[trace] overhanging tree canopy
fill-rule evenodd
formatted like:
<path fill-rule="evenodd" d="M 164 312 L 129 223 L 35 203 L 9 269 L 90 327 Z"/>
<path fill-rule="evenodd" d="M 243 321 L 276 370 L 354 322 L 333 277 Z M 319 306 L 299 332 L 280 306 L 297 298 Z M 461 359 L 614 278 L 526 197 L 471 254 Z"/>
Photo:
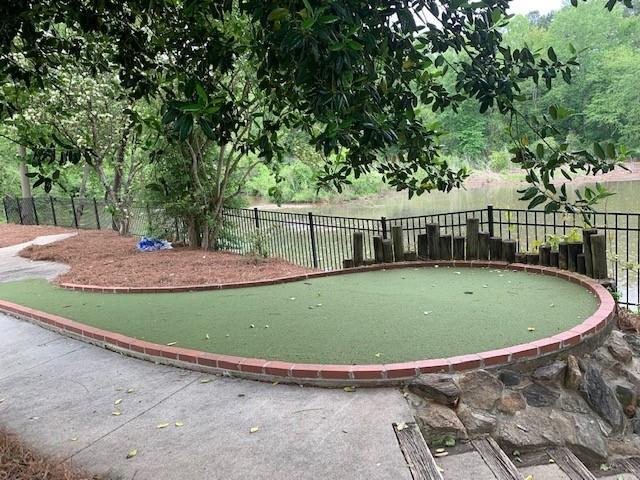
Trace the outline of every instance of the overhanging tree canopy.
<path fill-rule="evenodd" d="M 226 13 L 245 13 L 251 19 L 252 43 L 249 47 L 260 87 L 270 101 L 269 110 L 277 113 L 276 119 L 263 127 L 258 145 L 260 155 L 269 160 L 280 148 L 276 130 L 282 125 L 304 128 L 317 148 L 327 153 L 346 151 L 326 163 L 322 180 L 339 188 L 351 174 L 357 176 L 375 169 L 382 173 L 389 184 L 415 195 L 435 189 L 447 191 L 461 184 L 467 172 L 453 170 L 438 157 L 438 128 L 424 124 L 416 115 L 417 106 L 429 105 L 434 111 L 455 110 L 465 99 L 477 102 L 479 110 L 496 109 L 512 118 L 513 158 L 526 172 L 531 187 L 522 193 L 532 207 L 544 204 L 547 211 L 588 209 L 607 192 L 591 190 L 571 204 L 565 188 L 556 189 L 553 179 L 561 174 L 568 178 L 578 171 L 593 173 L 609 171 L 617 165 L 621 152 L 616 146 L 595 144 L 593 150 L 572 152 L 565 143 L 556 146 L 544 141 L 558 131 L 554 124 L 568 114 L 561 106 L 552 106 L 547 115 L 534 119 L 519 112 L 522 82 L 535 82 L 551 87 L 556 81 L 570 82 L 576 58 L 560 59 L 552 47 L 542 52 L 533 52 L 525 46 L 516 50 L 503 45 L 502 32 L 507 20 L 508 0 L 465 1 L 403 0 L 267 0 L 117 1 L 48 0 L 37 2 L 10 2 L 0 7 L 0 81 L 37 86 L 54 80 L 47 75 L 49 67 L 69 60 L 85 66 L 88 71 L 117 67 L 122 83 L 135 95 L 163 95 L 170 84 L 197 82 L 207 91 L 215 90 L 215 72 L 226 74 L 238 53 L 218 24 Z M 221 138 L 234 126 L 227 117 L 213 113 L 207 125 Z M 92 42 L 111 45 L 111 55 L 95 59 L 86 54 Z M 448 68 L 456 72 L 455 89 L 447 89 L 441 79 Z M 612 9 L 619 3 L 631 8 L 631 0 L 607 0 L 602 6 Z M 11 98 L 0 97 L 0 112 L 11 112 Z M 197 100 L 197 91 L 186 91 L 184 101 Z M 191 120 L 177 126 L 185 131 L 198 125 Z"/>

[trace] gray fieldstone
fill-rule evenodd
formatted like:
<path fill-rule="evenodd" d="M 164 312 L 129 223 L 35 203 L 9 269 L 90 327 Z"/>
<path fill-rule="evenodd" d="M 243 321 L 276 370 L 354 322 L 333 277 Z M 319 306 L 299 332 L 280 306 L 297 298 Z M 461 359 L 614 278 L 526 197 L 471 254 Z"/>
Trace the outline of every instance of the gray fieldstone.
<path fill-rule="evenodd" d="M 492 411 L 501 396 L 504 389 L 503 383 L 485 370 L 478 370 L 467 373 L 460 379 L 459 384 L 462 393 L 461 397 L 464 402 L 474 408 L 488 411 Z"/>
<path fill-rule="evenodd" d="M 460 390 L 452 375 L 442 374 L 424 374 L 412 381 L 409 385 L 409 390 L 415 394 L 443 405 L 455 408 L 458 404 L 460 397 Z"/>

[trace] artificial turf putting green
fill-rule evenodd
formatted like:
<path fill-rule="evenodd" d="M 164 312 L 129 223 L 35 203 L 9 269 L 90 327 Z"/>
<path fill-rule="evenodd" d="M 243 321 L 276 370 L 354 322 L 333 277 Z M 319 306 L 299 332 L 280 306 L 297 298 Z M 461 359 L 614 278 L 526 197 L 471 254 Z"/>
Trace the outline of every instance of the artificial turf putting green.
<path fill-rule="evenodd" d="M 43 280 L 32 280 L 0 284 L 0 298 L 97 327 L 160 344 L 176 342 L 176 346 L 223 354 L 306 363 L 360 364 L 367 363 L 386 363 L 453 356 L 490 350 L 527 342 L 556 334 L 580 323 L 597 309 L 596 298 L 584 288 L 557 278 L 518 272 L 484 269 L 426 268 L 379 271 L 329 277 L 278 285 L 204 292 L 153 294 L 107 294 L 75 292 L 61 289 Z"/>

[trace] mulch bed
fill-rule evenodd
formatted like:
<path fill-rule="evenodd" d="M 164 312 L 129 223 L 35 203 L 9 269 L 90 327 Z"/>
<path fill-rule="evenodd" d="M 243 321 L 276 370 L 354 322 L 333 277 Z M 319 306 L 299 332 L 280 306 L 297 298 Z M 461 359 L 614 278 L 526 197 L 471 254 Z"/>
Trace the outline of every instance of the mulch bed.
<path fill-rule="evenodd" d="M 27 242 L 39 236 L 66 233 L 73 232 L 73 230 L 61 227 L 28 225 L 0 224 L 0 248 Z"/>
<path fill-rule="evenodd" d="M 0 480 L 98 480 L 99 476 L 92 476 L 70 467 L 40 455 L 34 452 L 22 444 L 16 437 L 0 431 Z"/>
<path fill-rule="evenodd" d="M 139 252 L 136 248 L 137 238 L 119 236 L 116 232 L 104 231 L 80 231 L 79 235 L 52 244 L 39 246 L 35 245 L 21 251 L 19 255 L 34 260 L 54 261 L 68 264 L 71 268 L 69 272 L 57 278 L 55 282 L 103 286 L 144 287 L 228 283 L 263 280 L 305 273 L 311 271 L 276 258 L 264 259 L 238 255 L 234 253 L 205 251 L 181 247 L 163 251 L 151 252 Z"/>

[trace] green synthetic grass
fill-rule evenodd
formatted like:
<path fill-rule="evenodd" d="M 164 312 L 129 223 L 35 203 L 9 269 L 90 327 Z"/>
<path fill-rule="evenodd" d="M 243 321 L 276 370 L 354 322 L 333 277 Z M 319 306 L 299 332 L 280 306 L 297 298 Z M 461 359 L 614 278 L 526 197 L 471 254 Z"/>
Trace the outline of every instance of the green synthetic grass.
<path fill-rule="evenodd" d="M 495 349 L 522 343 L 553 335 L 579 324 L 597 309 L 596 298 L 584 288 L 556 278 L 517 272 L 481 269 L 429 268 L 378 271 L 330 277 L 279 285 L 205 292 L 155 294 L 109 294 L 83 293 L 63 290 L 40 279 L 0 284 L 0 298 L 98 327 L 160 344 L 175 342 L 177 346 L 224 354 L 297 362 L 350 364 L 395 362 L 446 357 Z"/>

